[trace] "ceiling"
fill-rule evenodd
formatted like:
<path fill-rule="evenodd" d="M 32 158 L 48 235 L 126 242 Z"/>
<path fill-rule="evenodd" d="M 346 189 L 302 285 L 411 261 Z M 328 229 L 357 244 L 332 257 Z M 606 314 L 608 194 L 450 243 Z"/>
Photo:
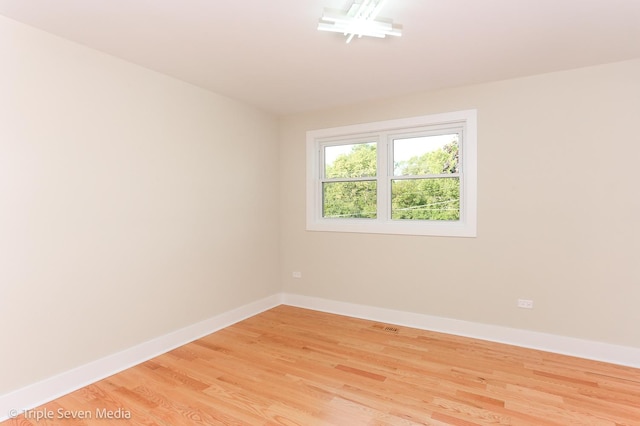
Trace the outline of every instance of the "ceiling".
<path fill-rule="evenodd" d="M 319 32 L 316 28 L 324 8 L 347 10 L 352 0 L 0 0 L 0 14 L 76 42 L 224 95 L 241 100 L 279 115 L 284 115 L 406 94 L 619 61 L 640 57 L 640 0 L 388 0 L 379 16 L 402 26 L 403 36 L 383 39 L 354 39 L 349 45 L 342 34 Z"/>

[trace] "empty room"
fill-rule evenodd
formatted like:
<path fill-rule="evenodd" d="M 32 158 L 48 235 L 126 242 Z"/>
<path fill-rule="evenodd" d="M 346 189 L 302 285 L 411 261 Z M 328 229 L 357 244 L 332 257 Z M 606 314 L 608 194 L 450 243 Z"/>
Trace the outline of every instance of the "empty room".
<path fill-rule="evenodd" d="M 5 425 L 555 425 L 640 426 L 640 180 L 635 162 L 640 153 L 640 7 L 639 0 L 276 0 L 270 1 L 0 0 L 0 424 Z"/>

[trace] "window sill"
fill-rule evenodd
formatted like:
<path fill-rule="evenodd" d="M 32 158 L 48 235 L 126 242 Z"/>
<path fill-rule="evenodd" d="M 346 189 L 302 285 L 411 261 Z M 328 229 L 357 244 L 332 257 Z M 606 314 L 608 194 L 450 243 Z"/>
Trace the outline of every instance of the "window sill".
<path fill-rule="evenodd" d="M 336 232 L 383 234 L 396 234 L 405 235 L 428 236 L 469 237 L 477 237 L 476 223 L 469 223 L 448 221 L 434 222 L 412 221 L 393 220 L 387 221 L 382 221 L 374 219 L 350 219 L 346 220 L 338 219 L 324 219 L 308 222 L 306 230 L 311 231 Z"/>

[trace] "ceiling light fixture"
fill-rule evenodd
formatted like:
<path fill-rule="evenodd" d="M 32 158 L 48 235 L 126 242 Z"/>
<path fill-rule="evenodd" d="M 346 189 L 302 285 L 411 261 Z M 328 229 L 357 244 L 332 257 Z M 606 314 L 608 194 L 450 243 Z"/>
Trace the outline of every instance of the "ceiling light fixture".
<path fill-rule="evenodd" d="M 354 2 L 346 13 L 325 9 L 322 17 L 318 25 L 318 30 L 325 31 L 343 33 L 347 38 L 346 43 L 350 43 L 354 36 L 358 35 L 358 38 L 365 36 L 384 38 L 388 35 L 397 36 L 401 36 L 401 31 L 389 21 L 374 20 L 382 8 L 386 0 L 354 0 Z"/>

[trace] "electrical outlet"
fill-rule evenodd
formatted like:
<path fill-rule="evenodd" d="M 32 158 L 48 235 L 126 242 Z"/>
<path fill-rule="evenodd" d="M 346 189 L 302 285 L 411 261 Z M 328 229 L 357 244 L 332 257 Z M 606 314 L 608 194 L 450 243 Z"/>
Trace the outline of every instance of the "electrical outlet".
<path fill-rule="evenodd" d="M 302 273 L 298 271 L 294 271 L 293 273 L 292 271 L 292 277 L 298 279 L 302 277 Z"/>
<path fill-rule="evenodd" d="M 533 309 L 533 300 L 523 299 L 518 299 L 517 302 L 517 306 L 520 308 L 529 309 Z"/>

